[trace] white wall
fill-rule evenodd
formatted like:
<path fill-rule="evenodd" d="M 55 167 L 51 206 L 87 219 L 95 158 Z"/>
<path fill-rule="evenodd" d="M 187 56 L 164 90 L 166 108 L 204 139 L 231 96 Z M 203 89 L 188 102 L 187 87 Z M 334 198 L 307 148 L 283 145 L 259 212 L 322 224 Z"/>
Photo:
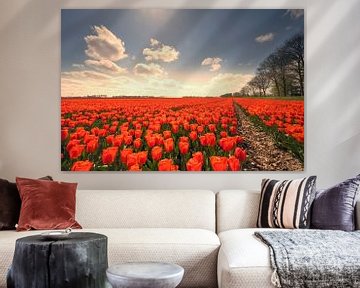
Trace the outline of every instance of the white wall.
<path fill-rule="evenodd" d="M 291 178 L 314 174 L 318 176 L 318 187 L 324 187 L 344 178 L 353 176 L 360 173 L 360 95 L 359 91 L 360 71 L 360 0 L 261 0 L 175 1 L 154 0 L 150 1 L 131 0 L 127 1 L 93 0 L 82 1 L 78 0 L 17 0 L 15 1 L 2 1 L 0 6 L 0 178 L 13 179 L 17 176 L 35 177 L 45 175 L 52 175 L 56 179 L 79 182 L 79 188 L 88 189 L 145 188 L 206 188 L 214 190 L 229 188 L 245 188 L 258 189 L 262 177 Z M 212 173 L 132 173 L 117 172 L 95 173 L 72 173 L 60 171 L 60 12 L 60 8 L 136 8 L 138 7 L 210 8 L 305 8 L 306 66 L 306 152 L 305 173 L 267 172 Z"/>

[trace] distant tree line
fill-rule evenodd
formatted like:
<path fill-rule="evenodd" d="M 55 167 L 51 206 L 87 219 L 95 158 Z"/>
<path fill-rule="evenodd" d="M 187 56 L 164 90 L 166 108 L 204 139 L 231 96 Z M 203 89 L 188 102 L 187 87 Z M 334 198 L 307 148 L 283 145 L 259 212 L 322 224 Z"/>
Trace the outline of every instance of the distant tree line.
<path fill-rule="evenodd" d="M 277 49 L 258 65 L 255 76 L 238 92 L 232 93 L 235 96 L 304 96 L 304 33 L 298 33 L 286 41 L 282 46 Z"/>

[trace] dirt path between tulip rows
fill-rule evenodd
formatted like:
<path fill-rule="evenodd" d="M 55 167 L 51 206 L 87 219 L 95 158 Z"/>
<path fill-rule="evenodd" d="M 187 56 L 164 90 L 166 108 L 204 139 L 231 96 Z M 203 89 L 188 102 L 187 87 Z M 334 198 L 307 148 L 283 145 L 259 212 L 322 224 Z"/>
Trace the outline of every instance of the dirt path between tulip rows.
<path fill-rule="evenodd" d="M 234 104 L 238 120 L 238 133 L 243 137 L 246 150 L 248 157 L 246 163 L 244 163 L 243 170 L 248 171 L 302 171 L 304 168 L 303 163 L 290 153 L 278 147 L 272 137 L 265 132 L 260 128 L 254 125 L 237 105 Z"/>

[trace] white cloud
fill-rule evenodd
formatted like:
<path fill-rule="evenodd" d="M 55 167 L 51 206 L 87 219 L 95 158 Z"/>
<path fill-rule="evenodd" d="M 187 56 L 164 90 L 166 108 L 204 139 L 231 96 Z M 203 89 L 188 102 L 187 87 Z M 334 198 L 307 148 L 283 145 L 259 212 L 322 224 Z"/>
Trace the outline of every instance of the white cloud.
<path fill-rule="evenodd" d="M 134 78 L 127 76 L 111 76 L 92 71 L 86 71 L 66 72 L 62 73 L 61 82 L 61 97 L 70 96 L 102 95 L 115 96 L 122 96 L 126 95 L 135 96 L 168 96 L 172 97 L 195 96 L 218 96 L 226 93 L 239 91 L 248 81 L 252 79 L 253 75 L 236 73 L 221 73 L 215 76 L 209 78 L 199 79 L 195 77 L 190 77 L 187 82 L 178 79 L 157 77 L 158 73 L 165 73 L 160 66 L 153 63 L 147 64 L 139 63 L 136 67 L 136 71 L 140 73 Z"/>
<path fill-rule="evenodd" d="M 304 9 L 288 9 L 285 14 L 285 15 L 289 14 L 291 18 L 297 19 L 298 18 L 302 17 L 304 14 Z"/>
<path fill-rule="evenodd" d="M 153 38 L 150 39 L 150 44 L 151 46 L 155 46 L 160 45 L 160 42 L 157 40 Z"/>
<path fill-rule="evenodd" d="M 170 46 L 163 44 L 159 41 L 153 38 L 150 39 L 150 44 L 152 48 L 145 48 L 143 51 L 143 56 L 144 54 L 146 60 L 149 61 L 155 61 L 172 62 L 178 59 L 180 54 L 180 52 L 176 50 L 176 48 L 172 46 Z"/>
<path fill-rule="evenodd" d="M 91 60 L 89 59 L 84 62 L 86 66 L 92 68 L 101 72 L 107 73 L 118 74 L 123 74 L 127 73 L 127 70 L 126 69 L 119 66 L 115 63 L 109 60 L 104 59 L 98 60 Z"/>
<path fill-rule="evenodd" d="M 72 67 L 80 69 L 82 69 L 86 67 L 82 64 L 78 64 L 74 63 L 73 65 L 72 63 Z"/>
<path fill-rule="evenodd" d="M 139 64 L 136 64 L 133 70 L 134 70 L 134 74 L 140 76 L 148 76 L 163 77 L 167 76 L 167 72 L 164 69 L 164 68 L 157 64 L 153 63 L 146 64 L 142 63 L 137 63 Z"/>
<path fill-rule="evenodd" d="M 126 76 L 111 77 L 106 75 L 105 74 L 105 78 L 95 74 L 90 75 L 90 76 L 86 73 L 69 73 L 63 72 L 61 79 L 61 97 L 74 96 L 99 95 L 115 96 L 130 95 L 137 95 L 132 92 L 141 85 L 138 82 Z"/>
<path fill-rule="evenodd" d="M 223 60 L 222 59 L 217 57 L 211 58 L 209 57 L 204 59 L 201 64 L 203 66 L 210 66 L 210 71 L 214 72 L 219 70 L 221 68 L 221 64 L 219 63 Z"/>
<path fill-rule="evenodd" d="M 81 80 L 107 80 L 111 78 L 112 77 L 103 73 L 98 72 L 89 70 L 85 70 L 83 71 L 79 71 L 63 72 L 61 73 L 61 77 L 62 79 Z"/>
<path fill-rule="evenodd" d="M 260 35 L 257 37 L 255 39 L 256 42 L 261 43 L 268 42 L 273 40 L 275 35 L 273 34 L 275 33 L 268 33 L 266 34 Z"/>
<path fill-rule="evenodd" d="M 87 48 L 85 51 L 88 57 L 97 60 L 103 60 L 118 61 L 128 56 L 125 52 L 125 46 L 124 42 L 104 26 L 94 26 L 93 31 L 95 35 L 89 35 L 84 38 L 87 44 Z"/>
<path fill-rule="evenodd" d="M 227 93 L 239 91 L 242 87 L 246 85 L 246 83 L 252 79 L 253 75 L 249 74 L 231 73 L 220 73 L 212 78 L 209 82 L 207 86 L 208 95 L 218 96 Z"/>

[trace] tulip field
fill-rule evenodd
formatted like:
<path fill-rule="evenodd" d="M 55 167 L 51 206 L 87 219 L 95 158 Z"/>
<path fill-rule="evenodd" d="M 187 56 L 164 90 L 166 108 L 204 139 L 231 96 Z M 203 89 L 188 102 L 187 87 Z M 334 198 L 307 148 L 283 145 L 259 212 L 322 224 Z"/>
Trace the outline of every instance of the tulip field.
<path fill-rule="evenodd" d="M 277 127 L 280 132 L 288 135 L 301 144 L 304 139 L 303 127 L 304 123 L 303 101 L 297 101 L 245 98 L 192 98 L 62 98 L 61 105 L 61 167 L 63 171 L 224 171 L 238 171 L 242 169 L 248 158 L 244 139 L 246 135 L 239 135 L 239 120 L 235 109 L 238 104 L 250 114 L 255 114 L 263 121 L 265 125 Z"/>
<path fill-rule="evenodd" d="M 266 126 L 276 126 L 279 131 L 291 136 L 299 142 L 304 142 L 304 104 L 303 100 L 291 100 L 261 99 L 242 98 L 234 100 L 238 104 L 250 114 L 259 117 L 263 121 Z"/>

